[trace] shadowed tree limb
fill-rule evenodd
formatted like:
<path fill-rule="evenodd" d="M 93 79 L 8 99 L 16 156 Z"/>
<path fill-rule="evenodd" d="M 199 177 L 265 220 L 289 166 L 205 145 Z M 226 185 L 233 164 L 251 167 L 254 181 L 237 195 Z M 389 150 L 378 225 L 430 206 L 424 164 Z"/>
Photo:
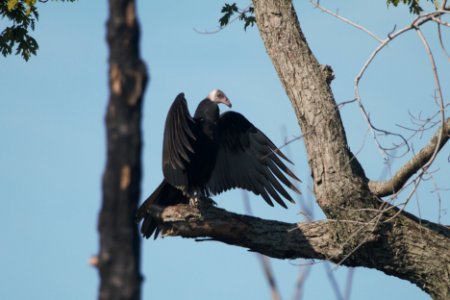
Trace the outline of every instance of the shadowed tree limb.
<path fill-rule="evenodd" d="M 187 238 L 198 238 L 205 237 L 228 244 L 247 248 L 251 251 L 257 252 L 270 257 L 282 259 L 294 259 L 298 258 L 315 259 L 325 259 L 334 258 L 335 263 L 343 258 L 342 245 L 333 242 L 332 231 L 330 227 L 334 227 L 337 222 L 327 221 L 321 221 L 295 224 L 263 219 L 251 216 L 236 214 L 214 206 L 195 207 L 182 204 L 167 207 L 153 206 L 149 209 L 149 213 L 158 221 L 164 236 L 179 236 Z"/>
<path fill-rule="evenodd" d="M 351 267 L 361 266 L 380 270 L 388 274 L 411 281 L 426 291 L 435 290 L 438 282 L 433 286 L 420 285 L 423 279 L 413 261 L 426 259 L 431 265 L 423 268 L 421 272 L 430 272 L 434 267 L 432 257 L 438 255 L 447 263 L 439 266 L 439 275 L 442 280 L 447 280 L 450 275 L 450 252 L 442 251 L 450 242 L 450 231 L 447 227 L 416 218 L 404 212 L 402 220 L 396 219 L 385 222 L 375 222 L 366 224 L 349 221 L 328 220 L 294 224 L 264 219 L 229 212 L 223 209 L 208 205 L 197 207 L 181 204 L 167 207 L 154 206 L 150 208 L 149 213 L 158 221 L 164 236 L 179 236 L 187 238 L 205 238 L 245 248 L 272 257 L 282 259 L 294 259 L 298 258 L 327 260 L 332 262 Z M 407 234 L 399 236 L 399 230 L 408 230 Z M 444 285 L 442 287 L 447 290 L 447 296 L 450 291 L 448 286 Z M 421 251 L 424 247 L 428 247 L 426 252 Z M 361 233 L 352 236 L 356 232 Z"/>
<path fill-rule="evenodd" d="M 402 167 L 397 172 L 392 178 L 386 181 L 369 181 L 369 188 L 371 192 L 380 197 L 391 195 L 399 191 L 407 181 L 412 176 L 426 164 L 431 158 L 437 146 L 438 147 L 438 151 L 443 147 L 450 137 L 450 119 L 449 117 L 445 123 L 445 129 L 439 145 L 437 145 L 441 131 L 441 127 L 438 130 L 426 146 Z"/>

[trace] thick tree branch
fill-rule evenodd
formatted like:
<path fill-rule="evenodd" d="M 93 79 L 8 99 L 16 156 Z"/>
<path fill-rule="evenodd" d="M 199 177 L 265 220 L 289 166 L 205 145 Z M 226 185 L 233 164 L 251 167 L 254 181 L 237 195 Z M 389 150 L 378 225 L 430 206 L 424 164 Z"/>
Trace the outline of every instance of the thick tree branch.
<path fill-rule="evenodd" d="M 343 247 L 333 240 L 333 232 L 336 222 L 330 221 L 323 221 L 295 224 L 263 219 L 251 216 L 237 214 L 212 206 L 193 207 L 188 205 L 180 205 L 165 207 L 153 206 L 149 212 L 160 224 L 164 236 L 180 236 L 190 238 L 206 237 L 232 245 L 248 248 L 251 251 L 257 252 L 274 258 L 285 259 L 305 258 L 314 259 L 330 259 L 338 263 L 343 257 Z"/>
<path fill-rule="evenodd" d="M 384 222 L 383 220 L 366 223 L 330 220 L 295 224 L 263 219 L 234 213 L 209 205 L 198 207 L 180 204 L 180 205 L 165 207 L 153 206 L 149 212 L 158 222 L 164 236 L 179 236 L 189 238 L 206 238 L 245 248 L 272 257 L 282 259 L 294 259 L 298 258 L 327 260 L 350 267 L 360 266 L 377 269 L 391 275 L 411 281 L 438 299 L 446 299 L 450 294 L 450 287 L 437 281 L 431 286 L 423 284 L 423 275 L 436 273 L 444 282 L 450 278 L 450 252 L 442 251 L 450 242 L 450 230 L 446 227 L 423 220 L 419 220 L 413 216 L 406 214 L 402 220 L 396 219 Z M 434 265 L 432 257 L 436 255 L 440 255 L 442 265 Z M 417 265 L 417 261 L 425 260 L 429 263 L 425 266 Z M 426 252 L 422 251 L 424 247 L 428 247 Z"/>
<path fill-rule="evenodd" d="M 433 155 L 438 146 L 438 151 L 443 147 L 450 137 L 450 118 L 448 118 L 445 124 L 444 134 L 440 140 L 439 146 L 438 144 L 439 140 L 439 136 L 441 133 L 441 127 L 438 130 L 426 146 L 420 150 L 417 154 L 402 167 L 397 172 L 392 178 L 386 181 L 369 181 L 369 187 L 371 192 L 380 197 L 391 195 L 399 191 L 407 181 L 412 176 L 425 165 L 426 165 Z"/>

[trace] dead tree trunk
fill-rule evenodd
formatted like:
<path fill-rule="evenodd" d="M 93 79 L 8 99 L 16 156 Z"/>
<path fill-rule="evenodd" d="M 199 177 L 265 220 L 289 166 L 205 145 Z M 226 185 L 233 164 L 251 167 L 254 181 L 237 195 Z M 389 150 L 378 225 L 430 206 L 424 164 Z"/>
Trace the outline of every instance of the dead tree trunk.
<path fill-rule="evenodd" d="M 300 27 L 295 10 L 290 0 L 253 0 L 257 24 L 269 55 L 293 106 L 303 133 L 314 184 L 314 192 L 318 203 L 329 220 L 307 224 L 288 224 L 232 214 L 216 208 L 196 209 L 181 205 L 164 209 L 155 207 L 152 213 L 159 219 L 166 234 L 190 237 L 201 237 L 205 236 L 231 244 L 246 247 L 269 256 L 280 258 L 312 258 L 325 259 L 348 266 L 362 266 L 376 269 L 386 273 L 412 282 L 436 299 L 450 299 L 450 231 L 448 227 L 421 220 L 382 201 L 379 197 L 395 193 L 389 187 L 394 186 L 390 182 L 388 187 L 380 187 L 383 183 L 372 182 L 366 177 L 362 166 L 349 150 L 344 129 L 339 112 L 329 85 L 330 77 L 317 61 L 310 50 Z M 425 148 L 410 161 L 423 161 L 414 172 L 408 163 L 404 168 L 409 172 L 399 172 L 400 179 L 405 181 L 427 162 Z M 427 147 L 442 147 L 450 134 L 450 120 L 447 120 L 439 146 L 434 138 Z"/>
<path fill-rule="evenodd" d="M 109 18 L 107 22 L 107 39 L 109 50 L 109 87 L 110 93 L 106 116 L 107 138 L 107 157 L 106 168 L 103 175 L 103 199 L 98 226 L 100 237 L 100 252 L 98 256 L 98 265 L 101 279 L 99 299 L 140 299 L 141 276 L 140 271 L 140 240 L 134 218 L 136 209 L 139 199 L 141 175 L 141 112 L 143 96 L 147 81 L 147 74 L 146 67 L 139 54 L 139 28 L 134 0 L 109 0 Z"/>

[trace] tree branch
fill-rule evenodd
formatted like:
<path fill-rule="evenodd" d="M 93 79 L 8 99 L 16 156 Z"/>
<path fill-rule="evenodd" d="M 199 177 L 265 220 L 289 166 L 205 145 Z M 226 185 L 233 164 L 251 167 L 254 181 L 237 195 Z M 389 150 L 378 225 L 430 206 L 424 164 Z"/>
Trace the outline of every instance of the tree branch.
<path fill-rule="evenodd" d="M 366 33 L 372 37 L 374 39 L 380 43 L 384 41 L 366 28 L 338 14 L 338 12 L 334 12 L 320 5 L 319 1 L 313 0 L 308 1 L 315 7 L 322 11 L 323 12 L 328 14 L 352 26 Z"/>
<path fill-rule="evenodd" d="M 179 236 L 187 238 L 208 238 L 228 244 L 247 248 L 251 251 L 275 258 L 284 259 L 294 259 L 298 258 L 313 259 L 326 259 L 338 262 L 344 257 L 343 246 L 333 239 L 333 231 L 337 223 L 329 220 L 295 224 L 263 219 L 251 216 L 236 214 L 214 206 L 193 207 L 188 205 L 180 204 L 179 205 L 166 207 L 154 206 L 150 208 L 149 214 L 157 220 L 164 236 Z"/>
<path fill-rule="evenodd" d="M 341 220 L 329 220 L 295 224 L 263 219 L 229 212 L 223 209 L 208 204 L 197 207 L 180 204 L 168 207 L 152 206 L 148 212 L 159 224 L 164 236 L 179 236 L 187 238 L 205 238 L 245 248 L 272 257 L 282 259 L 294 259 L 298 258 L 326 260 L 350 267 L 362 266 L 379 270 L 414 283 L 437 299 L 446 299 L 450 294 L 450 288 L 444 283 L 450 275 L 450 269 L 443 269 L 443 264 L 448 265 L 450 261 L 450 253 L 444 251 L 450 242 L 450 228 L 419 219 L 403 211 L 401 217 L 389 220 L 381 218 L 373 222 L 364 223 Z M 439 257 L 440 265 L 430 264 L 435 256 Z M 424 274 L 430 275 L 430 280 L 423 286 Z M 417 260 L 425 260 L 430 263 L 427 265 L 417 264 Z M 443 280 L 434 280 L 438 276 Z"/>
<path fill-rule="evenodd" d="M 386 181 L 369 181 L 369 187 L 370 191 L 379 197 L 391 195 L 400 190 L 410 177 L 424 166 L 426 165 L 433 155 L 436 149 L 439 151 L 445 144 L 448 140 L 450 136 L 450 119 L 449 117 L 445 123 L 445 135 L 443 135 L 438 146 L 441 129 L 440 127 L 430 141 L 425 147 L 402 167 L 397 172 L 392 178 Z"/>

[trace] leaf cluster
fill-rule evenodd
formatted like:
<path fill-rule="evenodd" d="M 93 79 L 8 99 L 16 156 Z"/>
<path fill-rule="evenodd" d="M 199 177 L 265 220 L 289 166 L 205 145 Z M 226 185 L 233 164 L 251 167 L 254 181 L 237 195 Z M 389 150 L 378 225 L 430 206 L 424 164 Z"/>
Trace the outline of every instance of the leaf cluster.
<path fill-rule="evenodd" d="M 4 57 L 11 54 L 14 48 L 16 49 L 15 54 L 20 54 L 25 60 L 29 59 L 31 55 L 35 55 L 38 48 L 38 42 L 28 33 L 30 29 L 34 30 L 36 20 L 37 22 L 39 16 L 35 4 L 36 0 L 0 0 L 0 15 L 12 22 L 12 26 L 7 26 L 0 34 L 0 51 Z"/>
<path fill-rule="evenodd" d="M 396 7 L 400 4 L 404 4 L 409 6 L 409 10 L 411 14 L 412 13 L 418 15 L 423 11 L 423 8 L 419 5 L 420 0 L 387 0 L 387 4 L 389 5 L 391 4 L 395 6 Z M 426 0 L 429 1 L 434 1 L 432 0 Z"/>
<path fill-rule="evenodd" d="M 39 47 L 37 41 L 28 33 L 35 29 L 35 24 L 39 16 L 38 11 L 36 6 L 37 0 L 0 0 L 0 15 L 2 19 L 6 18 L 12 24 L 1 31 L 0 36 L 0 52 L 5 57 L 13 53 L 14 48 L 16 55 L 20 54 L 26 61 L 33 55 L 35 55 Z M 49 0 L 39 0 L 39 2 L 46 2 Z M 65 1 L 73 2 L 77 0 L 67 0 Z M 59 0 L 63 2 L 65 0 Z"/>
<path fill-rule="evenodd" d="M 237 3 L 229 4 L 227 3 L 222 7 L 221 12 L 223 15 L 219 20 L 220 27 L 224 27 L 226 26 L 231 22 L 235 20 L 230 18 L 235 14 L 239 15 L 237 17 L 239 20 L 244 22 L 244 30 L 246 30 L 248 26 L 253 26 L 256 22 L 256 20 L 253 14 L 254 10 L 253 6 L 250 6 L 245 9 L 239 9 L 236 4 Z"/>

